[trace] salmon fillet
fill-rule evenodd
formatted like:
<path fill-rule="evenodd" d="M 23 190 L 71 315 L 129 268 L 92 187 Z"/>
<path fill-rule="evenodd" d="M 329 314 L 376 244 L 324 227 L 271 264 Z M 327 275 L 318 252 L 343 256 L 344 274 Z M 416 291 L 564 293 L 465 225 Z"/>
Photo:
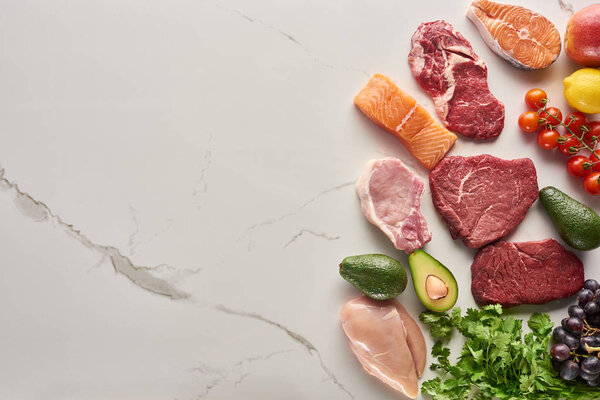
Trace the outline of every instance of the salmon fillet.
<path fill-rule="evenodd" d="M 398 88 L 391 79 L 381 74 L 377 74 L 372 77 L 364 88 L 354 98 L 355 105 L 368 117 L 377 124 L 400 139 L 404 145 L 422 165 L 431 170 L 445 155 L 456 141 L 456 135 L 452 133 L 436 122 L 423 107 L 418 104 L 415 99 Z"/>
<path fill-rule="evenodd" d="M 560 35 L 557 29 L 547 18 L 524 7 L 497 3 L 487 0 L 476 0 L 471 3 L 466 16 L 475 24 L 487 45 L 498 55 L 516 67 L 528 70 L 533 70 L 547 67 L 555 61 L 560 53 L 561 47 Z"/>

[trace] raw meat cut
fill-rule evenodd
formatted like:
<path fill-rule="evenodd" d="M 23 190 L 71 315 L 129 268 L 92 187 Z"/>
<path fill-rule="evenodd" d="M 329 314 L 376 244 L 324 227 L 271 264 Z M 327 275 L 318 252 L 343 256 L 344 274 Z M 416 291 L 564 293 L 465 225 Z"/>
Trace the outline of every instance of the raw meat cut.
<path fill-rule="evenodd" d="M 374 122 L 400 139 L 403 144 L 420 163 L 428 169 L 432 169 L 449 150 L 456 140 L 456 136 L 433 120 L 427 111 L 417 103 L 415 99 L 402 91 L 386 76 L 377 74 L 372 77 L 364 88 L 354 98 L 355 105 L 368 117 Z"/>
<path fill-rule="evenodd" d="M 472 293 L 477 304 L 482 305 L 498 303 L 506 307 L 510 307 L 522 304 L 543 304 L 553 300 L 571 296 L 582 288 L 584 281 L 584 271 L 582 263 L 575 254 L 567 250 L 553 238 L 544 240 L 516 243 L 502 241 L 485 247 L 478 252 L 471 267 L 472 281 Z"/>
<path fill-rule="evenodd" d="M 368 162 L 356 184 L 356 190 L 361 203 L 362 212 L 369 221 L 383 231 L 394 244 L 397 249 L 410 253 L 431 240 L 431 235 L 424 216 L 421 212 L 421 198 L 424 188 L 424 184 L 421 179 L 407 168 L 399 159 L 388 157 L 387 158 L 372 160 Z"/>
<path fill-rule="evenodd" d="M 505 160 L 485 154 L 471 157 L 454 156 L 446 158 L 430 173 L 429 181 L 434 205 L 449 227 L 452 238 L 460 238 L 468 248 L 479 248 L 504 236 L 510 232 L 523 220 L 528 209 L 538 197 L 537 175 L 532 161 L 527 158 L 511 160 Z"/>
<path fill-rule="evenodd" d="M 559 32 L 549 20 L 541 15 L 521 6 L 497 3 L 486 0 L 478 0 L 472 2 L 467 11 L 467 16 L 478 29 L 482 37 L 491 50 L 517 68 L 532 70 L 544 68 L 553 63 L 559 56 L 561 49 L 561 41 Z"/>
<path fill-rule="evenodd" d="M 416 322 L 410 315 L 406 309 L 399 302 L 394 300 L 395 307 L 399 313 L 407 332 L 407 343 L 413 359 L 418 377 L 421 377 L 425 369 L 427 357 L 427 348 L 423 334 Z"/>
<path fill-rule="evenodd" d="M 432 97 L 438 114 L 449 130 L 477 140 L 497 137 L 502 131 L 504 124 L 504 105 L 490 92 L 487 82 L 487 66 L 475 53 L 467 40 L 446 21 L 441 20 L 421 24 L 412 37 L 412 48 L 407 58 L 413 75 L 421 87 Z"/>
<path fill-rule="evenodd" d="M 413 356 L 408 343 L 408 336 L 418 333 L 423 336 L 415 322 L 414 326 L 405 323 L 403 314 L 401 315 L 398 309 L 399 304 L 396 300 L 376 301 L 365 296 L 361 296 L 347 302 L 343 307 L 340 313 L 340 320 L 344 331 L 349 341 L 351 349 L 365 370 L 370 374 L 409 397 L 414 399 L 418 393 L 418 374 L 413 360 Z M 418 350 L 420 357 L 426 357 L 426 348 L 423 340 L 423 347 Z M 418 332 L 414 331 L 415 326 Z"/>

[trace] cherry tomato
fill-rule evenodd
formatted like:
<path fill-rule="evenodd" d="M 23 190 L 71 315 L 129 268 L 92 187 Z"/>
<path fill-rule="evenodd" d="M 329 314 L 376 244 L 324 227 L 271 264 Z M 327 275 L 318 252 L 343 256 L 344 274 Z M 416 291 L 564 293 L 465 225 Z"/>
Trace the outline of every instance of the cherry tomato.
<path fill-rule="evenodd" d="M 591 153 L 590 156 L 590 160 L 593 164 L 594 163 L 599 161 L 599 158 L 593 153 Z M 596 172 L 600 172 L 600 163 L 598 163 L 593 166 L 592 170 Z M 597 150 L 594 152 L 600 156 L 600 150 Z"/>
<path fill-rule="evenodd" d="M 564 124 L 567 125 L 572 132 L 580 137 L 581 137 L 581 126 L 587 124 L 587 119 L 584 113 L 578 112 L 573 112 L 567 115 L 564 120 Z"/>
<path fill-rule="evenodd" d="M 587 176 L 584 182 L 584 187 L 587 192 L 593 195 L 600 195 L 600 172 L 595 172 Z"/>
<path fill-rule="evenodd" d="M 532 109 L 537 111 L 538 109 L 543 108 L 544 104 L 542 101 L 543 99 L 547 99 L 546 93 L 541 89 L 536 88 L 528 91 L 525 96 L 525 101 L 528 106 Z"/>
<path fill-rule="evenodd" d="M 592 172 L 592 168 L 585 168 L 584 165 L 586 163 L 590 163 L 590 159 L 584 156 L 575 156 L 570 158 L 567 162 L 567 170 L 570 175 L 577 177 L 585 177 Z"/>
<path fill-rule="evenodd" d="M 539 127 L 538 122 L 540 117 L 536 112 L 532 111 L 527 111 L 520 115 L 518 120 L 518 124 L 521 130 L 525 132 L 530 133 L 537 131 Z"/>
<path fill-rule="evenodd" d="M 585 133 L 584 139 L 588 144 L 592 144 L 593 140 L 591 139 L 595 136 L 600 142 L 600 121 L 593 121 L 588 124 L 589 130 L 586 134 Z"/>
<path fill-rule="evenodd" d="M 545 126 L 550 125 L 555 127 L 561 124 L 562 118 L 562 113 L 558 108 L 554 107 L 550 107 L 545 110 L 547 111 L 543 111 L 539 113 L 540 119 L 546 120 L 540 125 Z"/>
<path fill-rule="evenodd" d="M 560 137 L 559 133 L 555 130 L 545 129 L 538 133 L 537 140 L 540 147 L 547 150 L 553 149 L 558 146 L 558 138 Z"/>
<path fill-rule="evenodd" d="M 558 147 L 560 152 L 565 155 L 571 156 L 576 154 L 579 152 L 579 148 L 581 145 L 579 141 L 571 135 L 567 135 L 562 137 L 566 140 L 562 143 L 559 143 Z M 575 151 L 571 151 L 572 146 L 573 147 Z"/>

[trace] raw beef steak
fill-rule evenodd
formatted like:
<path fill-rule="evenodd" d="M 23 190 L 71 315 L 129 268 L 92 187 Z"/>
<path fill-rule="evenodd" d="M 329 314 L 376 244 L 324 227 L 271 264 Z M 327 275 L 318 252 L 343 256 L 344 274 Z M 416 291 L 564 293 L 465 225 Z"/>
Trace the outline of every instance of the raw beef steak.
<path fill-rule="evenodd" d="M 445 158 L 432 170 L 429 179 L 433 202 L 437 210 L 449 227 L 453 239 L 460 238 L 469 248 L 479 248 L 504 236 L 514 229 L 524 218 L 528 209 L 538 197 L 538 189 L 536 171 L 532 161 L 527 158 L 511 160 L 505 160 L 485 154 L 471 157 L 454 156 Z"/>
<path fill-rule="evenodd" d="M 431 240 L 431 235 L 424 216 L 421 212 L 421 198 L 424 187 L 422 180 L 405 166 L 399 159 L 389 157 L 368 162 L 356 185 L 357 194 L 360 200 L 363 213 L 368 220 L 382 230 L 394 244 L 397 249 L 410 253 Z"/>
<path fill-rule="evenodd" d="M 522 304 L 543 304 L 553 300 L 571 296 L 583 287 L 584 279 L 584 271 L 582 263 L 575 254 L 567 250 L 553 238 L 544 240 L 516 243 L 502 241 L 485 247 L 478 252 L 471 267 L 472 281 L 472 293 L 476 302 L 480 305 L 499 303 L 506 307 L 510 307 Z"/>
<path fill-rule="evenodd" d="M 487 66 L 475 53 L 467 40 L 446 21 L 440 20 L 421 24 L 412 37 L 412 47 L 408 59 L 411 70 L 418 83 L 433 99 L 438 114 L 449 130 L 476 139 L 486 139 L 497 137 L 502 131 L 504 124 L 504 105 L 491 94 L 487 82 Z"/>

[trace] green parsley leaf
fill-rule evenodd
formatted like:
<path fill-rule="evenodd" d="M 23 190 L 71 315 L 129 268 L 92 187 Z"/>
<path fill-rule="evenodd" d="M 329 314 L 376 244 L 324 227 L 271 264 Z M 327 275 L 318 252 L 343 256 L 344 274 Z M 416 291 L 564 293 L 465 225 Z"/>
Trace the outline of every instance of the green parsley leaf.
<path fill-rule="evenodd" d="M 465 399 L 484 400 L 554 400 L 558 399 L 581 400 L 600 399 L 600 390 L 587 387 L 580 383 L 567 382 L 559 378 L 551 363 L 548 350 L 553 324 L 547 314 L 533 314 L 527 322 L 531 332 L 524 335 L 522 331 L 523 322 L 511 316 L 504 317 L 502 307 L 496 304 L 479 309 L 468 309 L 463 317 L 458 306 L 449 313 L 424 312 L 420 316 L 421 321 L 428 325 L 431 333 L 436 342 L 432 349 L 432 355 L 438 359 L 430 368 L 439 372 L 441 376 L 423 383 L 422 391 L 428 394 L 435 400 L 461 400 Z M 456 363 L 450 363 L 449 358 L 451 353 L 449 348 L 443 346 L 443 342 L 448 341 L 454 328 L 464 336 L 465 342 Z"/>

